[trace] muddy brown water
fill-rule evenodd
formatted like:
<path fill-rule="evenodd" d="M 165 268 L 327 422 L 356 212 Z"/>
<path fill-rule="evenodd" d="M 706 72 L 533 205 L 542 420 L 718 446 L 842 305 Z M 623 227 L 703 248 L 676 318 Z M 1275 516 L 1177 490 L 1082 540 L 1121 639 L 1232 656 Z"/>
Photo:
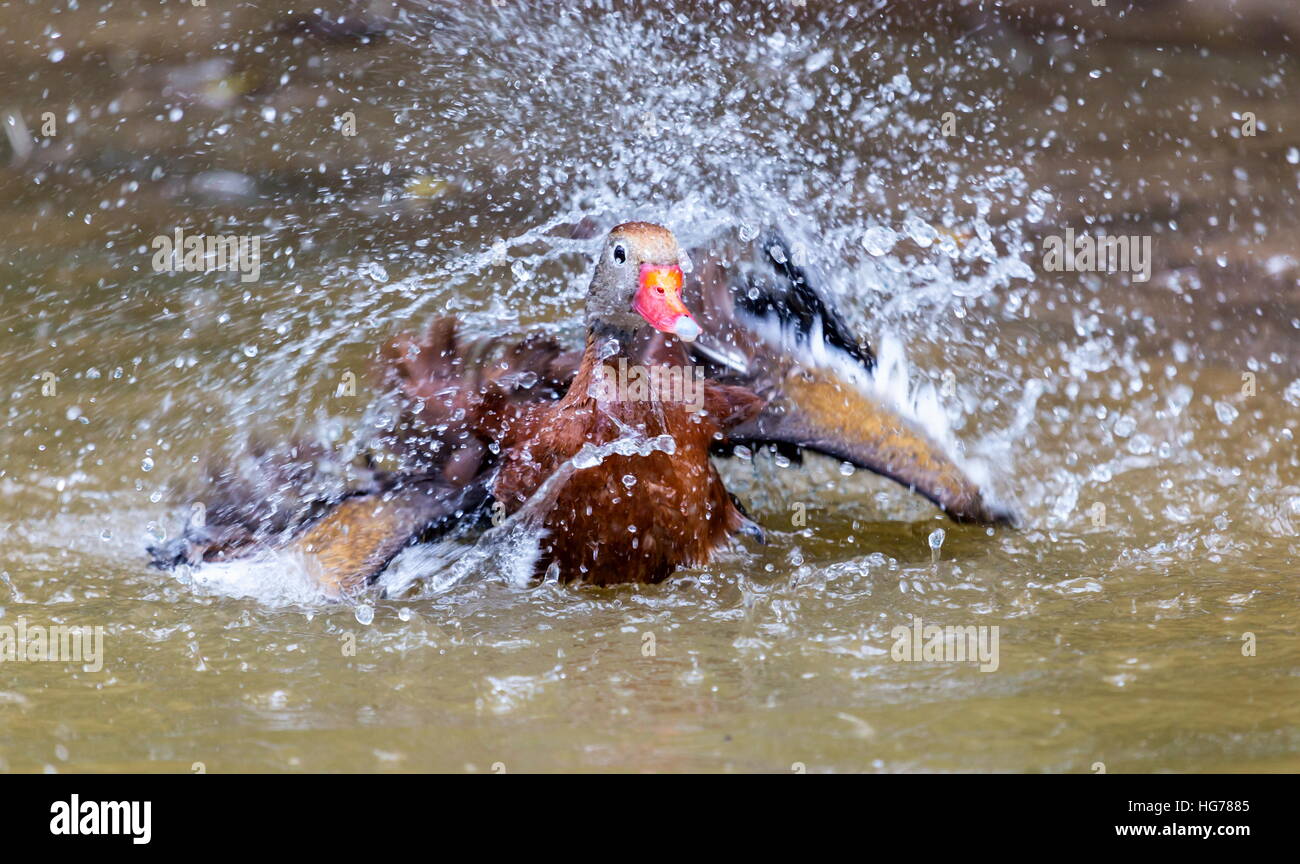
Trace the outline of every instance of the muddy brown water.
<path fill-rule="evenodd" d="M 39 11 L 22 2 L 0 6 L 0 110 L 27 126 L 29 153 L 0 143 L 0 390 L 6 398 L 0 455 L 0 624 L 102 626 L 103 663 L 0 662 L 0 768 L 10 771 L 323 771 L 1005 771 L 1300 771 L 1300 572 L 1298 195 L 1300 123 L 1296 57 L 1269 49 L 1097 41 L 990 26 L 955 36 L 824 10 L 736 12 L 726 25 L 658 14 L 415 8 L 387 37 L 359 28 L 287 27 L 289 3 L 232 4 L 225 10 L 117 1 Z M 381 340 L 451 310 L 485 333 L 541 325 L 573 340 L 586 272 L 586 249 L 551 230 L 577 216 L 659 218 L 693 241 L 747 228 L 761 204 L 807 245 L 848 317 L 874 341 L 903 345 L 913 383 L 934 386 L 956 437 L 1024 516 L 1018 531 L 952 525 L 898 488 L 818 459 L 787 467 L 761 455 L 724 469 L 770 535 L 660 586 L 596 591 L 513 585 L 491 560 L 461 583 L 367 606 L 306 602 L 265 584 L 248 595 L 146 568 L 143 545 L 178 528 L 203 460 L 240 454 L 249 442 L 310 433 L 349 453 L 364 448 L 388 410 L 368 371 Z M 260 280 L 224 273 L 155 274 L 148 244 L 177 229 L 262 237 Z M 1151 276 L 1045 271 L 1042 242 L 1068 229 L 1151 237 Z M 999 629 L 996 670 L 968 662 L 896 661 L 894 629 L 924 623 Z M 877 256 L 860 241 L 873 226 L 905 234 L 914 215 L 957 245 L 902 238 Z M 941 527 L 946 533 L 936 561 L 928 540 Z M 950 109 L 959 134 L 941 134 Z"/>

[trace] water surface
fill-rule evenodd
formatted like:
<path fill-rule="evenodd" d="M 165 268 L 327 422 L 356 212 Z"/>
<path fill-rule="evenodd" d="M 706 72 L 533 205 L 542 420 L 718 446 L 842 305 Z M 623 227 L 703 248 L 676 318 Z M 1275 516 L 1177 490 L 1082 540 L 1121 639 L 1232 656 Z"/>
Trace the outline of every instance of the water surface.
<path fill-rule="evenodd" d="M 1030 36 L 1005 28 L 920 30 L 896 24 L 869 4 L 745 5 L 711 18 L 653 11 L 414 7 L 384 32 L 382 3 L 366 26 L 294 25 L 289 3 L 227 4 L 221 9 L 119 1 L 0 7 L 0 112 L 22 117 L 36 145 L 0 166 L 0 391 L 6 395 L 0 463 L 0 621 L 105 627 L 103 670 L 50 662 L 0 666 L 0 768 L 18 771 L 452 771 L 1097 771 L 1300 771 L 1300 649 L 1297 644 L 1300 384 L 1296 198 L 1300 177 L 1298 62 L 1284 53 Z M 768 546 L 743 544 L 661 586 L 604 590 L 517 586 L 491 561 L 460 583 L 370 607 L 302 601 L 281 579 L 219 590 L 146 568 L 143 546 L 178 529 L 206 458 L 234 459 L 254 442 L 310 436 L 346 459 L 370 449 L 393 409 L 369 373 L 382 340 L 453 311 L 483 334 L 540 326 L 576 340 L 591 248 L 560 228 L 583 218 L 661 220 L 692 245 L 778 221 L 820 272 L 849 320 L 873 341 L 901 344 L 914 391 L 932 387 L 965 454 L 1023 514 L 1019 531 L 953 525 L 899 488 L 820 459 L 786 467 L 765 456 L 729 463 L 726 476 L 769 530 Z M 1152 278 L 1044 271 L 1042 239 L 1068 228 L 1152 237 Z M 262 275 L 153 273 L 150 242 L 175 230 L 260 236 Z M 999 666 L 893 660 L 891 631 L 918 618 L 934 624 L 999 627 Z M 1242 135 L 1243 111 L 1258 116 L 1258 135 Z M 57 118 L 53 137 L 39 135 L 44 111 Z M 937 562 L 928 540 L 945 530 Z"/>

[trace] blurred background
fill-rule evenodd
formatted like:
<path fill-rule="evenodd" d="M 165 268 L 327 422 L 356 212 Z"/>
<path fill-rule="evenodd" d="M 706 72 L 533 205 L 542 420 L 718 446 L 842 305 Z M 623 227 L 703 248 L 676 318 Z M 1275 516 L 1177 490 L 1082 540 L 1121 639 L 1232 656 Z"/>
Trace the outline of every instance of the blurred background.
<path fill-rule="evenodd" d="M 1300 310 L 1296 202 L 1300 181 L 1300 8 L 1288 0 L 925 2 L 530 3 L 0 0 L 0 390 L 5 396 L 0 478 L 0 620 L 105 627 L 104 669 L 53 663 L 0 663 L 0 768 L 12 771 L 302 771 L 434 770 L 791 771 L 1095 771 L 1300 771 L 1298 605 Z M 725 472 L 772 537 L 660 586 L 606 591 L 514 587 L 494 568 L 403 600 L 324 605 L 265 572 L 219 583 L 147 569 L 144 545 L 175 533 L 200 490 L 201 468 L 298 435 L 325 443 L 341 465 L 372 449 L 394 410 L 370 372 L 382 342 L 451 311 L 485 334 L 539 326 L 576 341 L 591 248 L 566 228 L 580 221 L 660 220 L 691 246 L 776 223 L 799 245 L 848 319 L 869 341 L 899 345 L 915 392 L 936 391 L 965 458 L 1025 515 L 1018 532 L 952 525 L 898 488 L 818 459 L 790 467 L 762 455 L 730 462 Z M 892 661 L 890 631 L 912 621 L 1001 627 L 1000 667 Z M 1152 274 L 1048 272 L 1043 242 L 1068 230 L 1151 238 Z M 178 231 L 259 238 L 260 274 L 154 271 L 154 241 Z M 792 505 L 807 505 L 808 525 L 791 524 Z M 928 542 L 945 529 L 937 562 Z"/>

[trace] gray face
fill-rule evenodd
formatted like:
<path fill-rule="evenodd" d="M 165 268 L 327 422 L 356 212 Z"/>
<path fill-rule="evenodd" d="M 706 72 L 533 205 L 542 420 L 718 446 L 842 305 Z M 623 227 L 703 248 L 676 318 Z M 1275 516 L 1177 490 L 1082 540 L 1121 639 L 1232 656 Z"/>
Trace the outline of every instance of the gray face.
<path fill-rule="evenodd" d="M 639 286 L 640 265 L 642 261 L 635 244 L 635 239 L 612 233 L 605 243 L 597 263 L 586 304 L 586 317 L 589 327 L 599 322 L 631 334 L 648 323 L 632 309 L 632 305 Z"/>

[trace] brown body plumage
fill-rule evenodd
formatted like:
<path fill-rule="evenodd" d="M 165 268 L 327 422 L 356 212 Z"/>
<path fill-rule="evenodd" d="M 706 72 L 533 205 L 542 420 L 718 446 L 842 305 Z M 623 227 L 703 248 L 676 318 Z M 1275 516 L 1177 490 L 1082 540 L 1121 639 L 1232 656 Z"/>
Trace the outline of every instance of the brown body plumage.
<path fill-rule="evenodd" d="M 544 482 L 588 445 L 599 449 L 621 438 L 646 442 L 668 435 L 671 447 L 633 454 L 607 453 L 598 464 L 573 471 L 548 505 L 542 524 L 546 532 L 539 569 L 554 567 L 560 580 L 604 585 L 626 582 L 659 582 L 683 565 L 702 564 L 744 522 L 710 459 L 710 447 L 727 429 L 757 413 L 763 402 L 740 387 L 706 386 L 702 411 L 693 411 L 683 401 L 599 401 L 590 394 L 596 367 L 603 362 L 596 359 L 596 338 L 591 337 L 579 369 L 565 397 L 557 403 L 535 408 L 510 427 L 501 438 L 504 456 L 492 492 L 512 513 L 536 495 Z M 686 354 L 676 345 L 682 365 Z"/>

